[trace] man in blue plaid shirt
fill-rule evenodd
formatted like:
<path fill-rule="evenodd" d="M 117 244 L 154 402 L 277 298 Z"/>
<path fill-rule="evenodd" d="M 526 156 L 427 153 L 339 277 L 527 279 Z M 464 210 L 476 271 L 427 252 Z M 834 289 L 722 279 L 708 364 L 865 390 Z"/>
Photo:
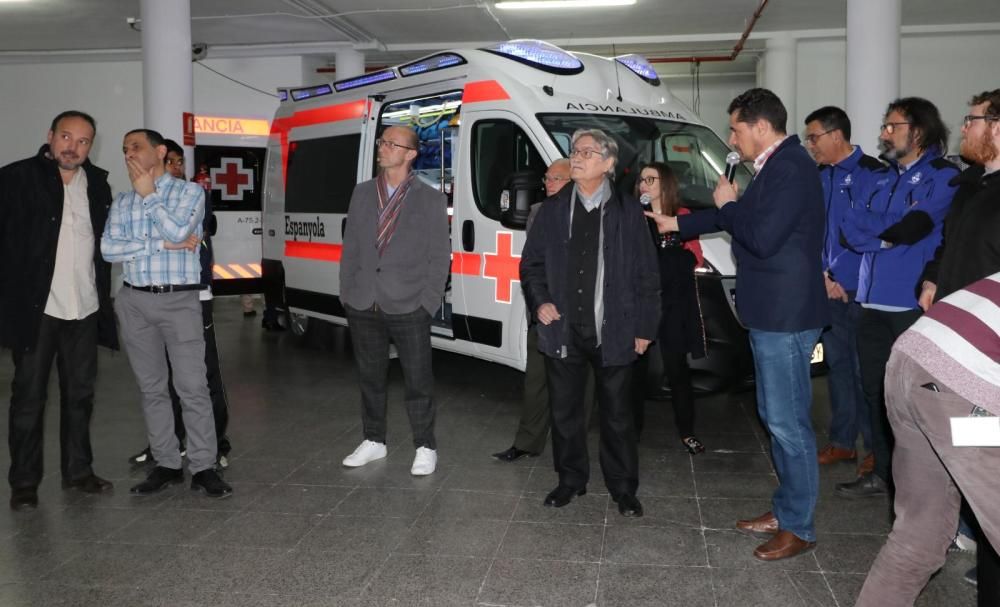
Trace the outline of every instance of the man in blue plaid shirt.
<path fill-rule="evenodd" d="M 157 463 L 145 481 L 131 488 L 134 495 L 149 495 L 184 480 L 179 445 L 175 434 L 172 407 L 168 389 L 168 356 L 173 365 L 173 385 L 181 400 L 192 488 L 215 498 L 228 497 L 233 491 L 215 471 L 217 451 L 214 421 L 206 376 L 201 309 L 198 292 L 205 287 L 201 283 L 199 253 L 205 204 L 201 186 L 172 177 L 164 168 L 165 140 L 157 131 L 137 128 L 124 136 L 123 151 L 133 190 L 119 194 L 112 205 L 100 247 L 106 261 L 123 263 L 124 285 L 116 297 L 115 308 L 121 329 L 121 336 L 140 389 L 150 448 Z"/>

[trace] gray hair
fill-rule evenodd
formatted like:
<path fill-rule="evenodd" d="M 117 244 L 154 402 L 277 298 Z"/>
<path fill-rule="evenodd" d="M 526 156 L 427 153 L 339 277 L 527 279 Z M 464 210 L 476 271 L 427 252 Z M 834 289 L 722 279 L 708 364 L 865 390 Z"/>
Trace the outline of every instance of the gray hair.
<path fill-rule="evenodd" d="M 579 129 L 573 133 L 571 140 L 571 149 L 575 148 L 577 141 L 582 137 L 587 136 L 591 137 L 600 148 L 602 157 L 606 159 L 610 158 L 614 161 L 608 175 L 613 175 L 618 160 L 619 148 L 615 140 L 600 129 Z"/>

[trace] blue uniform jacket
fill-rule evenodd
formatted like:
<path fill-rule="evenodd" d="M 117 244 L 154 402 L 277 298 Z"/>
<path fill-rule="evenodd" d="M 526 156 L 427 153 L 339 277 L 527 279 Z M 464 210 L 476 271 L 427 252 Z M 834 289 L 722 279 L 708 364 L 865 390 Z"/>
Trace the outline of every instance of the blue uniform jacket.
<path fill-rule="evenodd" d="M 634 197 L 613 187 L 613 191 L 604 216 L 604 317 L 601 332 L 601 351 L 603 366 L 617 366 L 629 364 L 636 359 L 635 338 L 655 340 L 660 319 L 661 308 L 659 270 L 656 254 L 640 204 Z M 566 311 L 571 297 L 568 291 L 570 207 L 573 185 L 567 185 L 558 193 L 543 202 L 528 234 L 520 262 L 520 278 L 523 293 L 532 318 L 536 319 L 538 306 L 552 302 L 564 317 L 547 325 L 537 324 L 538 348 L 543 354 L 555 358 L 562 358 L 570 339 Z"/>
<path fill-rule="evenodd" d="M 732 249 L 737 265 L 736 306 L 741 322 L 751 329 L 775 332 L 795 332 L 825 327 L 830 320 L 823 277 L 822 252 L 825 227 L 823 192 L 817 167 L 796 136 L 792 134 L 777 148 L 740 198 L 716 211 L 702 211 L 678 217 L 681 237 L 685 239 L 721 229 L 732 235 Z"/>
<path fill-rule="evenodd" d="M 910 309 L 918 308 L 917 295 L 918 284 L 925 265 L 932 259 L 941 239 L 943 221 L 956 189 L 950 182 L 959 172 L 956 166 L 943 158 L 937 147 L 931 147 L 912 166 L 901 173 L 895 163 L 872 182 L 843 220 L 842 233 L 845 241 L 852 249 L 863 254 L 859 274 L 857 302 Z"/>
<path fill-rule="evenodd" d="M 820 165 L 821 182 L 823 186 L 826 212 L 826 231 L 823 253 L 823 265 L 826 272 L 847 291 L 856 291 L 858 286 L 859 269 L 862 255 L 844 246 L 841 241 L 840 234 L 842 222 L 849 209 L 853 208 L 863 192 L 867 191 L 874 176 L 884 174 L 886 166 L 876 159 L 863 153 L 860 147 L 856 146 L 851 154 L 841 162 L 831 165 Z"/>

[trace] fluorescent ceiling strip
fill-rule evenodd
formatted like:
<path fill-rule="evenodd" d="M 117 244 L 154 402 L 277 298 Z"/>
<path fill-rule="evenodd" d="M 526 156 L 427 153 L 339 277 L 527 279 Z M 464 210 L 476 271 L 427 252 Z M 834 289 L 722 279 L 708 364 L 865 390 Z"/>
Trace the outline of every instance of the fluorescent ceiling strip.
<path fill-rule="evenodd" d="M 496 2 L 495 7 L 499 9 L 540 9 L 573 8 L 615 7 L 635 5 L 636 0 L 522 0 L 518 1 L 504 1 Z"/>

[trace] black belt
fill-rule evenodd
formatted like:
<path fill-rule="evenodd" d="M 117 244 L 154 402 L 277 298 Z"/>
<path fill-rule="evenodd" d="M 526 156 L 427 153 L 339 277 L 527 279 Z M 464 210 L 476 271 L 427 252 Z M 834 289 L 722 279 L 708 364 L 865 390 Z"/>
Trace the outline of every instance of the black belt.
<path fill-rule="evenodd" d="M 124 286 L 134 290 L 158 294 L 186 291 L 200 290 L 204 290 L 206 286 L 199 284 L 171 285 L 134 286 L 124 281 Z"/>

